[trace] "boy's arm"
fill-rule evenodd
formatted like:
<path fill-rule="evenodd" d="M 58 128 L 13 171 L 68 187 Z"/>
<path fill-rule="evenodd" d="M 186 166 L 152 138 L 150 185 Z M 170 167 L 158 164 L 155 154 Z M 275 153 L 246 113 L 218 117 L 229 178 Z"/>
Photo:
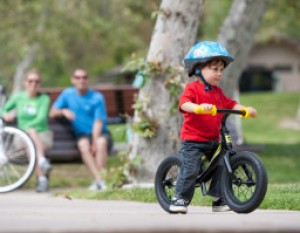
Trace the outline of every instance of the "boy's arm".
<path fill-rule="evenodd" d="M 197 110 L 200 105 L 206 112 L 212 109 L 214 105 L 205 103 L 198 105 L 191 102 L 184 102 L 180 107 L 183 111 L 188 112 L 192 112 L 197 113 Z M 249 111 L 251 117 L 256 117 L 257 112 L 255 108 L 251 107 L 252 106 L 246 107 L 245 106 L 238 104 L 236 104 L 233 108 L 233 110 L 240 110 L 247 109 L 247 111 Z"/>
<path fill-rule="evenodd" d="M 187 112 L 194 112 L 195 114 L 196 109 L 200 106 L 206 111 L 212 110 L 213 106 L 214 105 L 205 103 L 199 105 L 191 102 L 186 102 L 182 104 L 180 108 L 184 111 Z"/>

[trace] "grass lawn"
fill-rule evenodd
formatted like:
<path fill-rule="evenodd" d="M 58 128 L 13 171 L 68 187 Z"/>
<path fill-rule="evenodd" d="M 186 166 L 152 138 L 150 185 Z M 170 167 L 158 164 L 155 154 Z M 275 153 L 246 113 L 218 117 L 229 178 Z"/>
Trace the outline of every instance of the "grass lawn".
<path fill-rule="evenodd" d="M 268 171 L 269 183 L 267 195 L 260 208 L 269 209 L 279 209 L 300 210 L 300 131 L 289 128 L 284 128 L 280 127 L 281 121 L 289 118 L 295 119 L 300 98 L 298 93 L 257 93 L 253 94 L 245 94 L 241 96 L 241 104 L 254 106 L 258 111 L 258 115 L 256 119 L 248 119 L 242 120 L 245 139 L 247 144 L 258 144 L 264 146 L 264 150 L 259 153 Z M 71 198 L 80 198 L 112 200 L 129 200 L 147 202 L 156 202 L 155 194 L 153 189 L 112 189 L 107 191 L 97 192 L 89 192 L 86 188 L 90 185 L 91 179 L 85 167 L 79 162 L 74 164 L 55 164 L 51 178 L 51 188 L 67 188 L 68 191 L 62 192 L 58 192 L 57 195 L 66 195 Z M 108 181 L 115 183 L 122 179 L 121 174 L 123 161 L 117 156 L 109 157 L 107 175 Z M 211 198 L 202 196 L 198 189 L 191 204 L 198 205 L 211 205 Z M 113 135 L 119 143 L 125 140 L 125 125 L 115 125 L 113 131 Z M 34 184 L 34 178 L 32 178 L 25 187 L 33 188 Z"/>

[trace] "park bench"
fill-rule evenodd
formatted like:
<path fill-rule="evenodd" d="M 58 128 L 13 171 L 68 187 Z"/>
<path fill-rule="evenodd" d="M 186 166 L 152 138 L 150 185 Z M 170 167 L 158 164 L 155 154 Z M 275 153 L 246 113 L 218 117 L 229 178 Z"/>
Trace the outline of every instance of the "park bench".
<path fill-rule="evenodd" d="M 108 124 L 126 123 L 126 115 L 132 116 L 133 112 L 132 103 L 133 105 L 134 96 L 138 91 L 137 89 L 132 87 L 129 85 L 108 85 L 104 86 L 99 86 L 93 87 L 93 89 L 102 93 L 106 101 L 106 108 L 108 116 Z M 77 148 L 75 136 L 74 136 L 70 122 L 66 118 L 59 118 L 49 119 L 49 127 L 52 131 L 54 135 L 54 143 L 52 148 L 46 152 L 46 157 L 53 161 L 65 161 L 80 160 L 80 154 Z M 63 88 L 43 88 L 41 92 L 48 94 L 51 100 L 51 105 L 62 91 Z"/>

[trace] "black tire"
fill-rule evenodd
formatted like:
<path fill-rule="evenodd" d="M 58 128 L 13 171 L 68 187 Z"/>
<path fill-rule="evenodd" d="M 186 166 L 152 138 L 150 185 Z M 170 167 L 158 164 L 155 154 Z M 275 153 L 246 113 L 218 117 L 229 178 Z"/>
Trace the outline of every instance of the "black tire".
<path fill-rule="evenodd" d="M 268 182 L 267 173 L 262 161 L 258 156 L 253 153 L 245 151 L 246 152 L 240 152 L 230 158 L 230 162 L 232 167 L 233 172 L 233 176 L 229 176 L 226 169 L 224 169 L 224 173 L 222 176 L 221 185 L 222 183 L 222 194 L 225 201 L 230 208 L 234 211 L 238 213 L 249 213 L 253 211 L 259 207 L 265 196 L 267 190 L 267 186 Z M 246 174 L 248 171 L 248 175 Z"/>
<path fill-rule="evenodd" d="M 155 191 L 156 197 L 161 207 L 167 212 L 171 213 L 169 209 L 171 202 L 171 201 L 175 196 L 175 189 L 177 178 L 179 174 L 182 163 L 181 159 L 177 156 L 173 155 L 175 156 L 170 156 L 165 158 L 160 164 L 157 170 L 155 178 Z"/>

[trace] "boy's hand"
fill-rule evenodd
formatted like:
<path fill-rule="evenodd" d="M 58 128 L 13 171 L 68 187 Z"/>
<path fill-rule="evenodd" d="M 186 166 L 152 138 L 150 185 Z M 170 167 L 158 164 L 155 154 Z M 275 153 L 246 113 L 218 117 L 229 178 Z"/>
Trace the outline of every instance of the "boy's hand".
<path fill-rule="evenodd" d="M 209 104 L 200 104 L 202 105 L 198 105 L 194 108 L 193 112 L 196 114 L 212 114 L 210 115 L 215 116 L 217 112 L 217 109 L 215 105 Z"/>
<path fill-rule="evenodd" d="M 245 111 L 246 114 L 243 116 L 241 114 L 241 118 L 255 118 L 257 114 L 256 108 L 255 110 L 253 107 L 244 107 L 240 109 L 243 111 Z"/>

